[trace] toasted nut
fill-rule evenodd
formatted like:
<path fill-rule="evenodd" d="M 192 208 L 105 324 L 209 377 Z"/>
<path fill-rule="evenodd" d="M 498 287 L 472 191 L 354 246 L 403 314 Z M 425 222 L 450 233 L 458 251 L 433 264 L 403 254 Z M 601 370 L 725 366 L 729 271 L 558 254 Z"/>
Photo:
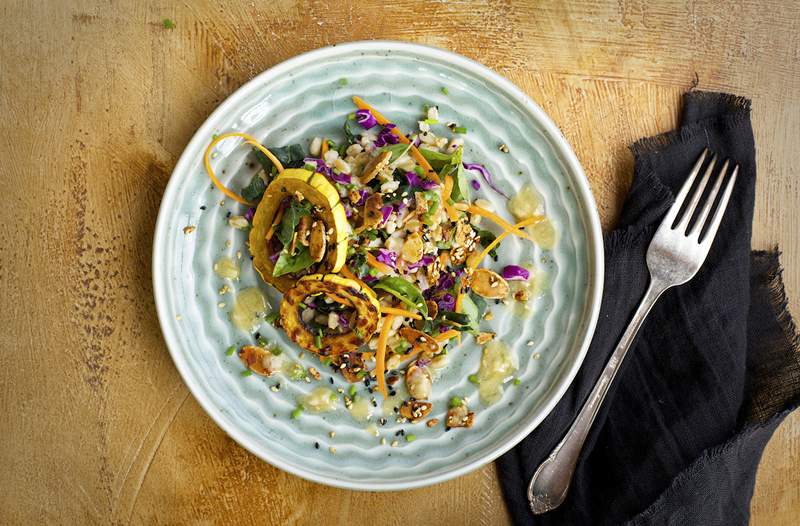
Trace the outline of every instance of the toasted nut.
<path fill-rule="evenodd" d="M 230 217 L 228 221 L 229 225 L 234 228 L 242 230 L 248 228 L 249 224 L 246 218 L 240 215 L 236 215 Z"/>
<path fill-rule="evenodd" d="M 395 385 L 400 379 L 400 377 L 395 375 L 389 375 L 386 379 L 387 384 L 391 386 Z"/>
<path fill-rule="evenodd" d="M 428 203 L 424 195 L 424 193 L 420 192 L 415 192 L 415 201 L 416 205 L 415 210 L 418 214 L 423 214 L 427 212 L 429 208 L 428 207 Z"/>
<path fill-rule="evenodd" d="M 376 177 L 389 163 L 391 156 L 391 152 L 385 151 L 375 157 L 371 158 L 363 170 L 360 180 L 362 184 L 366 184 Z"/>
<path fill-rule="evenodd" d="M 433 403 L 422 401 L 413 400 L 415 401 L 404 401 L 399 408 L 400 415 L 408 419 L 411 423 L 415 423 L 427 416 L 431 411 Z"/>
<path fill-rule="evenodd" d="M 434 418 L 426 422 L 426 426 L 430 428 L 434 427 L 435 426 L 439 423 L 439 419 L 435 418 Z"/>
<path fill-rule="evenodd" d="M 383 200 L 381 194 L 374 194 L 369 196 L 365 202 L 362 217 L 363 219 L 362 228 L 372 228 L 378 226 L 381 222 L 383 218 L 381 211 L 383 204 Z"/>
<path fill-rule="evenodd" d="M 424 244 L 421 236 L 418 232 L 414 232 L 407 237 L 401 250 L 401 254 L 404 260 L 408 263 L 416 263 L 423 257 Z"/>
<path fill-rule="evenodd" d="M 358 191 L 354 190 L 350 190 L 348 193 L 348 199 L 350 200 L 351 204 L 355 204 L 361 199 L 361 195 Z"/>
<path fill-rule="evenodd" d="M 437 341 L 433 337 L 418 330 L 408 327 L 402 327 L 398 332 L 400 336 L 409 342 L 414 350 L 420 349 L 423 354 L 433 354 L 439 352 L 439 346 Z"/>
<path fill-rule="evenodd" d="M 509 286 L 507 281 L 495 272 L 484 268 L 479 268 L 474 271 L 471 280 L 470 286 L 475 293 L 485 298 L 492 299 L 501 299 L 506 297 L 509 292 Z"/>
<path fill-rule="evenodd" d="M 306 215 L 301 217 L 296 230 L 297 234 L 297 238 L 299 243 L 304 246 L 308 246 L 309 244 L 308 238 L 312 220 L 311 216 Z"/>
<path fill-rule="evenodd" d="M 254 346 L 244 346 L 239 351 L 238 356 L 245 366 L 255 373 L 264 376 L 270 376 L 279 370 L 284 360 L 281 355 L 273 355 L 269 350 L 262 347 Z"/>
<path fill-rule="evenodd" d="M 417 365 L 417 361 L 409 366 L 406 372 L 406 386 L 411 397 L 417 400 L 424 400 L 430 397 L 432 387 L 432 377 L 427 367 Z"/>
<path fill-rule="evenodd" d="M 494 339 L 495 335 L 495 333 L 491 332 L 480 332 L 476 338 L 476 342 L 481 345 L 485 344 Z"/>
<path fill-rule="evenodd" d="M 469 411 L 466 405 L 463 404 L 457 407 L 450 408 L 447 413 L 446 422 L 446 427 L 450 428 L 463 427 L 467 428 L 472 427 L 474 419 L 474 412 Z"/>
<path fill-rule="evenodd" d="M 320 380 L 321 376 L 320 372 L 317 369 L 313 367 L 309 367 L 308 369 L 308 373 L 316 380 Z"/>
<path fill-rule="evenodd" d="M 185 234 L 189 234 L 193 232 L 196 228 L 196 226 L 192 225 L 188 225 L 183 228 L 183 233 Z"/>
<path fill-rule="evenodd" d="M 438 304 L 431 300 L 427 300 L 426 303 L 428 310 L 428 314 L 427 318 L 432 319 L 436 318 L 438 311 Z M 418 330 L 422 330 L 425 323 L 425 319 L 421 319 L 419 320 L 414 320 L 414 325 Z"/>
<path fill-rule="evenodd" d="M 322 261 L 325 255 L 327 242 L 326 239 L 325 224 L 321 221 L 317 221 L 312 224 L 309 239 L 309 251 L 313 261 L 318 262 Z"/>

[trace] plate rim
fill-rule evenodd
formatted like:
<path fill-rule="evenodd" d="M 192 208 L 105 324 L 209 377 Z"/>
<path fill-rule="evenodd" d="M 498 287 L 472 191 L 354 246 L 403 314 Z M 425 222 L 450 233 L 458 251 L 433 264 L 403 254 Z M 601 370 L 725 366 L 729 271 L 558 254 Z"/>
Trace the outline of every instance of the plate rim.
<path fill-rule="evenodd" d="M 544 420 L 562 398 L 582 365 L 593 337 L 599 315 L 604 281 L 604 261 L 603 242 L 598 209 L 585 173 L 570 144 L 558 127 L 541 107 L 511 81 L 479 62 L 454 52 L 429 45 L 393 40 L 360 40 L 326 46 L 303 52 L 266 69 L 238 88 L 217 106 L 197 129 L 185 146 L 163 193 L 154 231 L 151 269 L 153 290 L 158 320 L 166 346 L 183 382 L 206 413 L 221 429 L 239 445 L 260 459 L 284 471 L 313 482 L 344 489 L 364 491 L 394 491 L 424 487 L 450 480 L 471 472 L 491 462 L 514 447 Z M 538 415 L 520 427 L 504 442 L 500 443 L 483 455 L 458 468 L 438 474 L 400 482 L 389 481 L 362 483 L 325 477 L 284 462 L 280 457 L 262 449 L 234 426 L 228 426 L 201 386 L 193 381 L 188 369 L 177 349 L 180 345 L 174 326 L 176 322 L 168 313 L 167 278 L 159 262 L 162 257 L 162 247 L 166 247 L 167 225 L 166 215 L 176 198 L 179 181 L 177 174 L 186 171 L 194 158 L 188 154 L 202 140 L 211 135 L 208 128 L 233 105 L 263 84 L 267 77 L 306 61 L 311 57 L 324 58 L 341 51 L 398 51 L 445 59 L 499 86 L 506 95 L 520 103 L 541 125 L 554 142 L 567 169 L 575 174 L 574 187 L 578 199 L 580 216 L 587 228 L 589 242 L 586 251 L 588 260 L 587 273 L 588 300 L 583 309 L 584 322 L 579 328 L 583 332 L 574 340 L 579 347 L 576 358 L 567 370 L 550 389 Z"/>

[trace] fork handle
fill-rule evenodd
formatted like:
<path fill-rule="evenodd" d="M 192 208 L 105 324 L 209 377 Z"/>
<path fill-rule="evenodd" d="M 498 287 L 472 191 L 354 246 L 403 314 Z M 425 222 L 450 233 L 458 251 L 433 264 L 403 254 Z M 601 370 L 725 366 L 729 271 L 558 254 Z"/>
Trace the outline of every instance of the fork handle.
<path fill-rule="evenodd" d="M 534 514 L 544 513 L 558 507 L 564 500 L 582 448 L 603 401 L 616 375 L 644 320 L 657 300 L 667 287 L 651 279 L 649 286 L 634 315 L 583 406 L 564 437 L 533 475 L 528 490 L 529 503 Z"/>

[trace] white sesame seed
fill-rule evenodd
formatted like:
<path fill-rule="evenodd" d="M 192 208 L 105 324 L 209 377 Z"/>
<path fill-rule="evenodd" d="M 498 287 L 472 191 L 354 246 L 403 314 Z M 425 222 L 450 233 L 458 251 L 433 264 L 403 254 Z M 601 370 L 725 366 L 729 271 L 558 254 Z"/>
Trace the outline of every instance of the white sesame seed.
<path fill-rule="evenodd" d="M 221 303 L 218 303 L 218 307 L 221 308 L 223 308 L 227 305 L 223 302 L 219 302 Z"/>
<path fill-rule="evenodd" d="M 331 438 L 335 438 L 336 434 L 335 431 L 330 431 L 329 433 L 329 437 Z"/>
<path fill-rule="evenodd" d="M 532 347 L 534 345 L 534 341 L 532 340 L 528 340 L 526 344 L 527 346 Z"/>
<path fill-rule="evenodd" d="M 534 354 L 533 357 L 536 360 L 540 359 L 541 355 L 538 352 Z"/>
<path fill-rule="evenodd" d="M 332 446 L 331 447 L 330 445 L 329 450 L 331 454 L 336 454 L 336 448 Z"/>
<path fill-rule="evenodd" d="M 176 320 L 179 321 L 182 319 L 182 315 L 178 314 L 175 317 Z"/>
<path fill-rule="evenodd" d="M 387 442 L 385 437 L 384 437 L 380 439 L 380 444 L 382 445 L 386 445 Z"/>
<path fill-rule="evenodd" d="M 391 447 L 397 447 L 399 443 L 398 442 L 397 440 L 393 440 L 391 443 Z"/>

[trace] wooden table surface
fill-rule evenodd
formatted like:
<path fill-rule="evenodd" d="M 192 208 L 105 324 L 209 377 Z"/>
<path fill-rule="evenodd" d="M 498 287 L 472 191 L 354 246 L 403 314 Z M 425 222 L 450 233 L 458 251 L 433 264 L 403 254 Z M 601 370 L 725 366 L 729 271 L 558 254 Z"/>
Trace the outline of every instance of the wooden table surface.
<path fill-rule="evenodd" d="M 160 199 L 174 165 L 194 131 L 224 98 L 259 72 L 298 53 L 336 42 L 375 38 L 406 40 L 443 47 L 483 62 L 520 86 L 553 117 L 577 152 L 593 187 L 605 228 L 611 228 L 631 179 L 632 157 L 627 147 L 635 139 L 674 128 L 681 94 L 696 82 L 703 89 L 732 91 L 752 98 L 759 170 L 753 243 L 757 249 L 781 245 L 792 312 L 800 314 L 800 240 L 798 224 L 800 148 L 800 6 L 779 0 L 749 1 L 731 5 L 723 1 L 586 1 L 537 7 L 507 0 L 481 2 L 371 1 L 253 2 L 63 1 L 35 2 L 7 0 L 0 5 L 0 169 L 4 185 L 0 221 L 2 305 L 7 327 L 0 337 L 0 523 L 7 524 L 195 524 L 355 524 L 368 517 L 371 524 L 507 524 L 493 466 L 428 489 L 397 493 L 369 494 L 327 488 L 280 472 L 237 446 L 203 412 L 182 383 L 163 342 L 154 310 L 150 265 L 153 231 Z M 778 429 L 763 457 L 752 504 L 752 524 L 794 524 L 800 511 L 800 414 L 794 414 Z M 175 29 L 164 29 L 163 18 L 174 20 Z"/>

